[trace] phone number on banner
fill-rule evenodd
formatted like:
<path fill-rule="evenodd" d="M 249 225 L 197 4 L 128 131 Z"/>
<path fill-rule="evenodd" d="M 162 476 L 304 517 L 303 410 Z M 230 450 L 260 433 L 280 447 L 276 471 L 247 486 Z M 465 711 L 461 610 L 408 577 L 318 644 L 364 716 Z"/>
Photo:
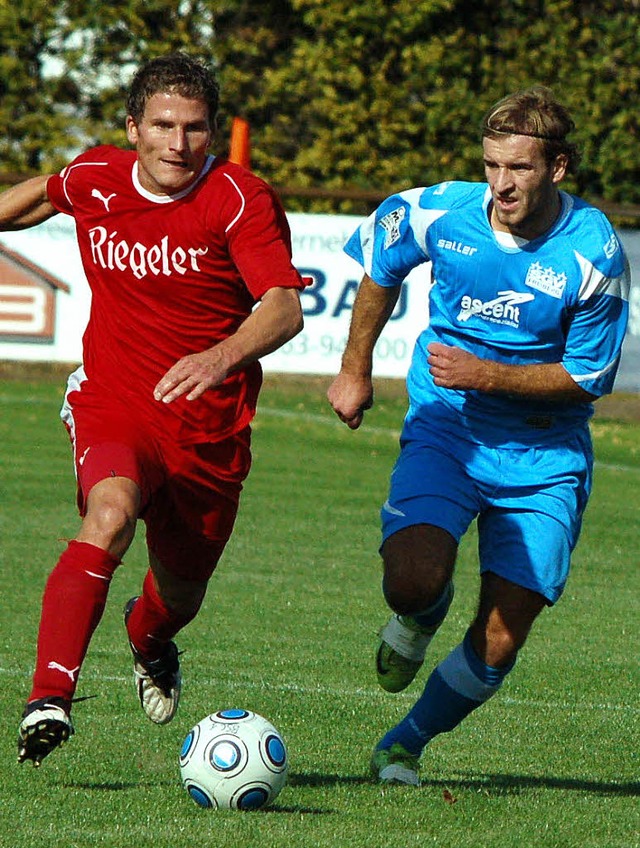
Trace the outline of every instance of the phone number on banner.
<path fill-rule="evenodd" d="M 347 340 L 345 336 L 335 336 L 331 334 L 324 334 L 317 336 L 303 332 L 280 348 L 280 352 L 284 355 L 301 356 L 310 355 L 331 356 L 342 355 L 346 346 Z M 394 338 L 382 336 L 376 344 L 374 351 L 374 357 L 383 360 L 390 360 L 403 361 L 411 354 L 411 348 L 406 339 L 402 338 Z"/>

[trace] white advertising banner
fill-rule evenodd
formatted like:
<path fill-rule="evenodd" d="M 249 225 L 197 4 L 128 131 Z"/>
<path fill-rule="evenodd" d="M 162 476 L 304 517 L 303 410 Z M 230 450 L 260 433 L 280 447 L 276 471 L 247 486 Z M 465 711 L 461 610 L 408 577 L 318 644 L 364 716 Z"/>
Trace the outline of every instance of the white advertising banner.
<path fill-rule="evenodd" d="M 290 342 L 263 360 L 264 370 L 314 374 L 334 374 L 339 371 L 341 358 L 346 342 L 353 303 L 362 272 L 361 267 L 343 252 L 343 245 L 363 219 L 351 216 L 289 214 L 289 219 L 292 231 L 294 263 L 303 276 L 312 278 L 313 283 L 301 293 L 305 324 L 303 331 Z M 413 272 L 403 286 L 397 305 L 374 350 L 374 374 L 383 377 L 405 377 L 416 337 L 427 323 L 428 291 L 430 279 L 429 270 L 426 266 Z"/>
<path fill-rule="evenodd" d="M 81 360 L 81 339 L 89 313 L 90 296 L 75 240 L 74 222 L 68 216 L 58 215 L 39 227 L 26 231 L 0 233 L 0 360 L 77 362 Z M 264 371 L 331 375 L 337 373 L 346 341 L 353 303 L 362 271 L 343 251 L 343 245 L 362 219 L 356 216 L 291 214 L 287 215 L 292 229 L 294 263 L 302 274 L 314 280 L 301 294 L 305 323 L 303 331 L 284 347 L 263 359 Z M 397 305 L 376 346 L 374 356 L 374 375 L 381 377 L 405 378 L 416 337 L 428 321 L 429 266 L 413 271 L 404 285 Z M 616 390 L 640 392 L 640 231 L 622 231 L 621 238 L 632 264 L 631 320 L 616 385 Z M 54 289 L 54 326 L 51 334 L 38 336 L 36 332 L 45 320 L 43 299 L 37 286 Z M 16 256 L 26 262 L 19 283 L 23 285 L 21 298 L 13 274 Z"/>
<path fill-rule="evenodd" d="M 27 274 L 33 278 L 33 287 L 28 290 L 32 292 L 36 286 L 48 284 L 40 279 L 46 274 L 65 284 L 65 290 L 60 289 L 55 292 L 55 326 L 51 339 L 45 340 L 23 338 L 25 331 L 17 325 L 14 333 L 0 330 L 0 359 L 47 362 L 67 362 L 72 364 L 82 361 L 82 335 L 88 319 L 90 304 L 90 292 L 87 284 L 75 238 L 75 223 L 69 216 L 60 214 L 35 228 L 14 232 L 0 232 L 0 261 L 4 259 L 3 248 L 9 249 L 15 257 L 28 263 Z M 8 311 L 9 287 L 6 267 L 0 264 L 0 311 Z M 15 313 L 10 313 L 17 324 Z"/>
<path fill-rule="evenodd" d="M 306 325 L 301 334 L 278 351 L 263 359 L 264 371 L 315 374 L 333 374 L 339 370 L 342 351 L 345 345 L 353 302 L 361 274 L 360 267 L 343 252 L 343 244 L 362 219 L 356 216 L 290 214 L 295 265 L 303 275 L 314 279 L 301 295 Z M 49 342 L 21 338 L 26 334 L 24 322 L 20 335 L 3 332 L 0 323 L 0 359 L 15 360 L 76 362 L 81 360 L 81 339 L 89 314 L 90 296 L 75 239 L 74 223 L 68 216 L 58 215 L 36 228 L 17 232 L 0 233 L 0 260 L 3 247 L 68 286 L 69 291 L 57 290 L 56 295 L 55 333 Z M 375 375 L 389 377 L 405 377 L 415 339 L 427 320 L 429 272 L 426 268 L 412 273 L 417 282 L 404 285 L 396 308 L 376 347 L 374 361 Z M 3 300 L 8 303 L 11 287 L 0 268 L 0 318 Z M 29 298 L 34 301 L 37 290 L 29 289 Z"/>

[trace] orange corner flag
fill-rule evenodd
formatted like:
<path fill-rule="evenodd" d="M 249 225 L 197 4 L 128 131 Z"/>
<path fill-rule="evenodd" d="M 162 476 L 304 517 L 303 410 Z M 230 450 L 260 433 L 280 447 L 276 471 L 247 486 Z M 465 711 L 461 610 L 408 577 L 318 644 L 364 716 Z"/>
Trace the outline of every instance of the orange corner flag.
<path fill-rule="evenodd" d="M 250 132 L 249 123 L 245 120 L 235 116 L 232 121 L 229 160 L 248 169 L 250 168 Z"/>

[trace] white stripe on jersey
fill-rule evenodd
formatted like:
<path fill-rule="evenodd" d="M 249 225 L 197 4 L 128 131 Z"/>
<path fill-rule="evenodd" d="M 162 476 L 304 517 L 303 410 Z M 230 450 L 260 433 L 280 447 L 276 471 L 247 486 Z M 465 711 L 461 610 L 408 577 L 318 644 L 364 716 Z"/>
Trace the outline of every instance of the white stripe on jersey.
<path fill-rule="evenodd" d="M 426 240 L 427 234 L 429 229 L 433 223 L 447 213 L 449 210 L 442 210 L 424 209 L 416 207 L 411 207 L 410 214 L 410 223 L 413 229 L 413 233 L 417 243 L 426 260 L 430 258 L 427 253 Z"/>
<path fill-rule="evenodd" d="M 73 204 L 67 192 L 67 181 L 73 170 L 83 166 L 106 166 L 110 163 L 104 162 L 81 162 L 65 167 L 62 171 L 60 175 L 62 179 L 63 190 L 66 198 L 70 206 L 73 208 Z"/>
<path fill-rule="evenodd" d="M 607 277 L 599 271 L 581 254 L 574 250 L 574 254 L 582 272 L 582 282 L 579 292 L 579 300 L 583 301 L 596 294 L 605 294 L 628 301 L 630 286 L 630 277 L 629 273 L 616 277 Z"/>
<path fill-rule="evenodd" d="M 226 234 L 235 224 L 241 216 L 245 208 L 246 200 L 242 192 L 237 184 L 229 174 L 225 173 L 223 174 L 230 182 L 234 187 L 238 193 L 241 201 L 241 206 L 239 211 L 234 219 L 229 223 L 225 229 Z"/>
<path fill-rule="evenodd" d="M 60 413 L 60 417 L 66 426 L 68 430 L 72 446 L 74 461 L 74 470 L 76 467 L 76 451 L 75 422 L 73 416 L 73 411 L 67 397 L 71 392 L 81 390 L 81 384 L 87 379 L 83 365 L 80 365 L 68 378 L 63 404 Z"/>
<path fill-rule="evenodd" d="M 608 363 L 606 367 L 598 371 L 586 374 L 570 374 L 573 380 L 578 384 L 592 380 L 595 380 L 611 371 L 618 363 L 620 357 L 616 357 L 612 362 Z"/>

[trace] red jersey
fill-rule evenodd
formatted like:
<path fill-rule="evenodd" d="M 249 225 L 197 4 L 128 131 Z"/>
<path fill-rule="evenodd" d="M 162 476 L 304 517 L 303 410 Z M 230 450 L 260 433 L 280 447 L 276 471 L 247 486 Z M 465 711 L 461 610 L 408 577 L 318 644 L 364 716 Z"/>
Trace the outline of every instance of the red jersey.
<path fill-rule="evenodd" d="M 303 288 L 303 281 L 291 262 L 291 236 L 283 208 L 272 189 L 253 174 L 225 160 L 209 157 L 197 182 L 173 196 L 156 196 L 143 189 L 138 180 L 136 152 L 103 145 L 79 156 L 57 176 L 50 177 L 46 190 L 55 209 L 74 216 L 84 270 L 92 292 L 90 317 L 83 339 L 83 364 L 90 385 L 156 421 L 180 442 L 218 441 L 246 427 L 254 415 L 263 373 L 258 361 L 230 375 L 220 386 L 207 390 L 200 398 L 188 402 L 183 395 L 167 405 L 153 400 L 153 389 L 160 379 L 182 356 L 206 350 L 235 332 L 264 293 L 274 287 Z"/>

